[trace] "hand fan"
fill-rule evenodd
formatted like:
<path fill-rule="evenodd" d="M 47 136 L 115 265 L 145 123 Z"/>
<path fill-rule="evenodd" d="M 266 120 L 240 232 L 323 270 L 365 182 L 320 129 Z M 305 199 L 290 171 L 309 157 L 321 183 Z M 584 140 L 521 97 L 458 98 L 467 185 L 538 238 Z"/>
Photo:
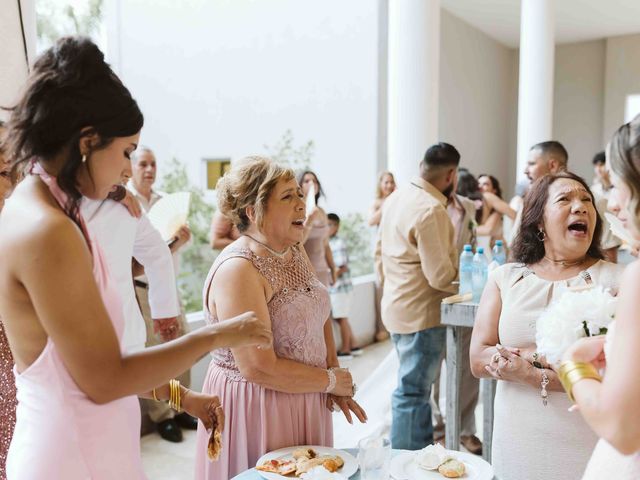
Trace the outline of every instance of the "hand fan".
<path fill-rule="evenodd" d="M 163 197 L 156 203 L 153 206 L 148 213 L 148 217 L 153 226 L 158 230 L 165 241 L 171 240 L 182 225 L 187 224 L 191 194 L 190 192 L 177 192 Z"/>
<path fill-rule="evenodd" d="M 306 204 L 306 215 L 309 216 L 316 205 L 315 196 L 316 195 L 315 188 L 315 184 L 311 183 L 305 200 Z"/>
<path fill-rule="evenodd" d="M 614 215 L 609 212 L 605 212 L 604 215 L 609 223 L 609 227 L 612 233 L 626 243 L 634 247 L 638 242 L 629 231 L 625 228 L 623 223 Z"/>

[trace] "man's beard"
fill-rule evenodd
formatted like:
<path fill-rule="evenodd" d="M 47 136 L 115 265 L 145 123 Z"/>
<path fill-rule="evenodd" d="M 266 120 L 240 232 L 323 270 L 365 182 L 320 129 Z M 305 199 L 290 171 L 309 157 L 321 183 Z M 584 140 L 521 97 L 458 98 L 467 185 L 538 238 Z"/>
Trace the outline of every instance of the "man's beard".
<path fill-rule="evenodd" d="M 453 192 L 454 187 L 453 182 L 446 188 L 446 189 L 442 191 L 442 193 L 446 198 L 450 198 Z"/>

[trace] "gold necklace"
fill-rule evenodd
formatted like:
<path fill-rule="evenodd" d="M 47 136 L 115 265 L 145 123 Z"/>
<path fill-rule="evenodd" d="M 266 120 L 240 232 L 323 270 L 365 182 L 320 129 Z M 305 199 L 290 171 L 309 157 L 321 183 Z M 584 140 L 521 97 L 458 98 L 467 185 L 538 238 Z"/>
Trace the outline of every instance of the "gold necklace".
<path fill-rule="evenodd" d="M 560 265 L 564 267 L 570 267 L 582 264 L 586 259 L 586 256 L 576 261 L 558 260 L 554 260 L 544 255 L 544 259 L 550 262 L 555 265 Z"/>
<path fill-rule="evenodd" d="M 290 247 L 286 247 L 282 252 L 279 252 L 273 249 L 267 245 L 267 244 L 256 239 L 250 235 L 244 232 L 244 236 L 246 236 L 262 246 L 275 256 L 281 259 L 285 259 L 284 258 L 289 251 Z"/>

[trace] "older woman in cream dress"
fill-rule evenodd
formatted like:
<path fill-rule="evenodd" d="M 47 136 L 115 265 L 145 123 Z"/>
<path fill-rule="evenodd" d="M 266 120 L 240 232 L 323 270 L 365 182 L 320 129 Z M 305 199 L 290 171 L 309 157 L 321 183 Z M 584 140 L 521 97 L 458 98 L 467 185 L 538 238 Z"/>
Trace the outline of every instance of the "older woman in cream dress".
<path fill-rule="evenodd" d="M 499 380 L 495 400 L 495 414 L 492 459 L 496 475 L 502 480 L 546 480 L 576 478 L 582 474 L 597 438 L 579 417 L 568 412 L 570 405 L 554 371 L 549 368 L 534 368 L 536 321 L 547 306 L 570 287 L 595 284 L 617 289 L 620 267 L 604 261 L 599 246 L 601 223 L 595 209 L 593 196 L 582 179 L 569 173 L 544 176 L 534 184 L 525 201 L 522 224 L 512 251 L 514 262 L 493 270 L 482 297 L 473 332 L 470 354 L 472 372 L 479 377 L 491 377 Z M 544 390 L 548 391 L 548 398 L 544 398 Z"/>

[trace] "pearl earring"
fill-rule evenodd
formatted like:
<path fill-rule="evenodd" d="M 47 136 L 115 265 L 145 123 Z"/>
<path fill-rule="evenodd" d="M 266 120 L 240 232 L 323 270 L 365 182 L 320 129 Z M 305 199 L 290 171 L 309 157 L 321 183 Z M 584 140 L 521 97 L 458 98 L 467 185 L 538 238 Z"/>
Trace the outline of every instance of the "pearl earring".
<path fill-rule="evenodd" d="M 86 163 L 87 159 L 87 155 L 82 155 L 82 163 Z"/>

